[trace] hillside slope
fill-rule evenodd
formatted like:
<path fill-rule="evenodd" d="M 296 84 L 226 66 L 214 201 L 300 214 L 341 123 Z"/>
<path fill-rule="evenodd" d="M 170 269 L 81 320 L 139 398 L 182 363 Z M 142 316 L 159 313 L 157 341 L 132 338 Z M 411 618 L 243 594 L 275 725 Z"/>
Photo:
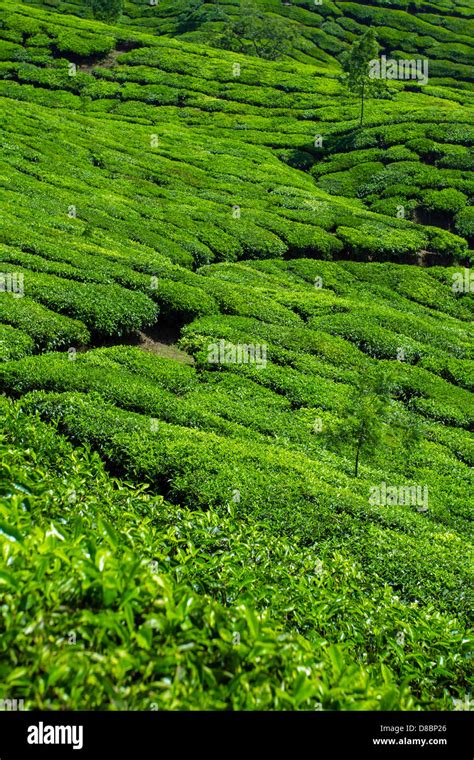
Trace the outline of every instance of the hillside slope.
<path fill-rule="evenodd" d="M 0 0 L 1 222 L 0 255 L 1 520 L 3 624 L 0 688 L 35 709 L 457 709 L 470 692 L 471 663 L 473 346 L 472 223 L 472 90 L 467 78 L 469 10 L 459 3 L 361 4 L 258 3 L 266 12 L 298 26 L 300 40 L 291 54 L 272 61 L 216 47 L 208 2 L 192 32 L 182 20 L 184 3 L 128 4 L 115 24 L 95 21 L 88 6 L 58 2 L 23 4 Z M 370 18 L 377 28 L 383 51 L 429 55 L 432 75 L 427 86 L 395 81 L 387 98 L 368 100 L 365 126 L 359 128 L 359 103 L 340 82 L 340 56 Z M 360 438 L 360 409 L 370 433 Z"/>

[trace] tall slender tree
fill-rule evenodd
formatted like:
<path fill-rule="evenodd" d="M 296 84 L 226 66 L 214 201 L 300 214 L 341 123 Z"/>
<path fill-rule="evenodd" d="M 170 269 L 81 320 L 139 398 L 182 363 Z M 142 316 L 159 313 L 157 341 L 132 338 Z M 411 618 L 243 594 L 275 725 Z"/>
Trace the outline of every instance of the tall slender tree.
<path fill-rule="evenodd" d="M 350 50 L 343 54 L 341 61 L 344 73 L 340 79 L 348 88 L 352 92 L 360 97 L 361 106 L 360 111 L 360 126 L 362 127 L 364 119 L 364 108 L 366 98 L 372 95 L 381 93 L 385 85 L 381 80 L 374 79 L 369 76 L 369 66 L 370 62 L 378 57 L 380 48 L 374 30 L 369 28 L 361 37 L 354 42 Z"/>
<path fill-rule="evenodd" d="M 396 403 L 389 373 L 377 368 L 367 368 L 353 387 L 347 401 L 346 408 L 339 418 L 326 428 L 324 436 L 329 446 L 340 449 L 341 443 L 347 445 L 353 456 L 353 475 L 358 478 L 360 463 L 363 457 L 369 459 L 383 451 L 389 451 L 392 460 L 403 458 L 406 467 L 410 468 L 410 457 L 407 452 L 415 453 L 422 436 L 422 431 L 418 421 L 401 405 Z"/>

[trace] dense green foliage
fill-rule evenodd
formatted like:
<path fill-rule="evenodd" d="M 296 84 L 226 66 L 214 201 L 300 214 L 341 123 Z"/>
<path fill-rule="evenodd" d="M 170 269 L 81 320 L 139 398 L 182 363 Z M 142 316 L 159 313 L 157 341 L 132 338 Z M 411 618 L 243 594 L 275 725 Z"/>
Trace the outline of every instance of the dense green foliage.
<path fill-rule="evenodd" d="M 237 509 L 198 512 L 172 506 L 141 488 L 108 478 L 98 456 L 80 448 L 75 449 L 49 427 L 25 416 L 18 408 L 2 406 L 0 494 L 9 500 L 1 510 L 4 571 L 0 574 L 5 630 L 1 640 L 2 658 L 0 678 L 26 700 L 26 706 L 46 709 L 79 705 L 90 708 L 139 709 L 224 709 L 410 709 L 415 701 L 405 683 L 409 682 L 420 707 L 451 707 L 451 696 L 462 695 L 465 684 L 466 643 L 458 624 L 431 608 L 405 603 L 386 586 L 374 584 L 350 557 L 332 548 L 305 549 L 281 537 L 268 541 L 268 533 Z"/>
<path fill-rule="evenodd" d="M 2 125 L 0 263 L 0 584 L 2 599 L 0 697 L 23 698 L 30 709 L 451 709 L 472 690 L 472 444 L 474 368 L 472 250 L 472 90 L 469 82 L 471 13 L 463 3 L 307 2 L 175 2 L 102 2 L 50 0 L 22 3 L 0 0 L 0 117 Z M 430 57 L 430 82 L 394 81 L 367 94 L 366 63 L 378 44 L 383 55 Z M 384 486 L 422 491 L 423 500 L 376 501 Z M 359 39 L 369 25 L 369 49 L 361 71 Z M 252 349 L 254 361 L 234 359 L 241 346 Z M 231 358 L 215 361 L 220 346 Z"/>
<path fill-rule="evenodd" d="M 91 4 L 92 12 L 95 18 L 105 21 L 116 21 L 119 17 L 123 8 L 123 0 L 91 0 Z"/>

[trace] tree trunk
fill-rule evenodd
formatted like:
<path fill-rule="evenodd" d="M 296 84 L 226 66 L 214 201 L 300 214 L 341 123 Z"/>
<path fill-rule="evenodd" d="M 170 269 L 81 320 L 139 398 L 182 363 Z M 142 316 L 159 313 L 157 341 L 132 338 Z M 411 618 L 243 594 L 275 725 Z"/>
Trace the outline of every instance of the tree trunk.
<path fill-rule="evenodd" d="M 358 476 L 359 460 L 361 444 L 360 438 L 357 445 L 355 464 L 354 476 L 357 478 Z"/>
<path fill-rule="evenodd" d="M 361 105 L 360 125 L 361 128 L 363 124 L 364 112 L 364 107 L 365 85 L 363 82 L 362 87 L 362 91 L 361 96 L 362 94 Z"/>

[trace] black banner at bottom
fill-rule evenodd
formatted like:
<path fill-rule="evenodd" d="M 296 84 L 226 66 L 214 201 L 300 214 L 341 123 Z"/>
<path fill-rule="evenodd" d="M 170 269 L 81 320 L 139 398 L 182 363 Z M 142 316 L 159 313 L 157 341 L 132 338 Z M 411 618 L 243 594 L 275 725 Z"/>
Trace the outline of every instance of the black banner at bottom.
<path fill-rule="evenodd" d="M 354 753 L 373 758 L 448 758 L 452 760 L 470 760 L 474 758 L 472 713 L 468 712 L 302 712 L 298 713 L 218 712 L 23 712 L 0 712 L 0 760 L 17 760 L 21 758 L 101 758 L 105 757 L 134 758 L 146 754 L 169 754 L 170 750 L 199 752 L 203 757 L 220 757 L 225 751 L 252 753 L 284 750 L 289 745 L 293 755 L 314 750 L 314 757 L 352 757 Z"/>

